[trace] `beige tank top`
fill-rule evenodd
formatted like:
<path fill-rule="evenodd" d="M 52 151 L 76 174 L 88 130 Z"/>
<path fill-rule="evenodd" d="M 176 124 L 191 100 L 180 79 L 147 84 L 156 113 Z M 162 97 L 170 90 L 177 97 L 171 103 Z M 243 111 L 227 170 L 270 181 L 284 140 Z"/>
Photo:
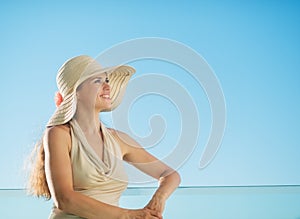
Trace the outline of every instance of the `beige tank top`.
<path fill-rule="evenodd" d="M 128 181 L 124 166 L 123 165 L 122 156 L 120 147 L 109 129 L 108 129 L 101 123 L 101 128 L 103 136 L 104 145 L 103 160 L 100 159 L 88 142 L 78 123 L 74 119 L 70 121 L 70 127 L 72 144 L 71 153 L 71 159 L 73 175 L 73 186 L 75 191 L 84 194 L 97 200 L 111 205 L 118 206 L 119 199 L 122 193 L 127 187 Z M 78 216 L 67 214 L 58 209 L 54 206 L 49 219 L 56 219 L 79 218 Z"/>

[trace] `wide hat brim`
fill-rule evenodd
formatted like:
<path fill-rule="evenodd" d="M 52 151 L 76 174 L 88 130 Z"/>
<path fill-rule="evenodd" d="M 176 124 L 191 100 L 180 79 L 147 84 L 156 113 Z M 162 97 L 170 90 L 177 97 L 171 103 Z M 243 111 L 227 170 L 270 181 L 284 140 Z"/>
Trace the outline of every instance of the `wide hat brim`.
<path fill-rule="evenodd" d="M 125 92 L 126 88 L 131 77 L 135 73 L 135 69 L 130 66 L 121 65 L 119 66 L 115 66 L 106 68 L 98 69 L 91 73 L 85 76 L 80 78 L 76 84 L 73 91 L 65 96 L 61 104 L 56 110 L 47 123 L 47 127 L 64 124 L 70 121 L 73 117 L 75 115 L 77 103 L 76 96 L 76 88 L 83 82 L 88 79 L 96 76 L 100 74 L 106 73 L 109 79 L 110 91 L 111 104 L 111 108 L 102 111 L 106 112 L 114 110 L 121 102 Z"/>

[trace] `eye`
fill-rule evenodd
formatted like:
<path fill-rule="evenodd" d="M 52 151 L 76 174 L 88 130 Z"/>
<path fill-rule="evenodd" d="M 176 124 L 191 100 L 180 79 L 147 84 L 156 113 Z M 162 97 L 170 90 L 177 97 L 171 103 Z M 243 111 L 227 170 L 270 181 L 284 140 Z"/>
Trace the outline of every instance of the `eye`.
<path fill-rule="evenodd" d="M 102 83 L 103 79 L 102 81 L 102 78 L 98 78 L 93 82 L 98 83 Z"/>

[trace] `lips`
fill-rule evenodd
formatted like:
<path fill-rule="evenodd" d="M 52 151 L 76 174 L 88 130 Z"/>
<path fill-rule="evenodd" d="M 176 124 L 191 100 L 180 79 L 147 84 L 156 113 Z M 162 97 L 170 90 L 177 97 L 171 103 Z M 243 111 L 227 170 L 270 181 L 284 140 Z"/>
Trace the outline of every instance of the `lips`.
<path fill-rule="evenodd" d="M 108 94 L 104 94 L 99 96 L 101 97 L 101 98 L 110 100 L 110 95 Z"/>

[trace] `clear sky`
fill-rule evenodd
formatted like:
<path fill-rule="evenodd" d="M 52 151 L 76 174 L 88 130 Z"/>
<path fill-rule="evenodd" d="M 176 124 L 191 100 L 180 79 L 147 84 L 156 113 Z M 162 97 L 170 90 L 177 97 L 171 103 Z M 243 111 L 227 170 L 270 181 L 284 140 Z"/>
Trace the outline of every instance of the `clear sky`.
<path fill-rule="evenodd" d="M 182 179 L 182 185 L 229 185 L 300 184 L 300 137 L 299 133 L 300 115 L 300 3 L 296 1 L 152 1 L 145 2 L 135 1 L 52 1 L 45 3 L 34 1 L 1 1 L 0 22 L 1 34 L 0 49 L 1 88 L 0 97 L 2 101 L 0 119 L 1 133 L 0 188 L 24 188 L 22 168 L 24 160 L 34 143 L 39 139 L 48 120 L 55 109 L 53 98 L 56 89 L 55 78 L 57 70 L 65 60 L 76 55 L 87 54 L 95 57 L 105 50 L 125 41 L 146 37 L 166 38 L 179 42 L 191 48 L 203 57 L 212 69 L 222 88 L 226 105 L 226 128 L 222 144 L 213 161 L 204 169 L 199 169 L 200 157 L 207 142 L 212 120 L 209 102 L 204 90 L 180 67 L 160 60 L 140 60 L 130 62 L 137 70 L 134 80 L 151 73 L 172 78 L 183 87 L 195 104 L 199 117 L 199 140 L 192 154 L 179 169 Z M 181 133 L 180 108 L 176 108 L 175 99 L 149 93 L 134 103 L 129 115 L 132 131 L 139 137 L 149 134 L 149 119 L 154 115 L 159 115 L 167 125 L 160 143 L 148 149 L 160 158 L 165 157 L 174 147 Z M 104 121 L 109 124 L 110 114 L 104 114 Z M 172 89 L 170 83 L 164 83 L 166 91 Z M 181 99 L 186 98 L 183 92 Z M 152 84 L 153 88 L 159 84 Z"/>

